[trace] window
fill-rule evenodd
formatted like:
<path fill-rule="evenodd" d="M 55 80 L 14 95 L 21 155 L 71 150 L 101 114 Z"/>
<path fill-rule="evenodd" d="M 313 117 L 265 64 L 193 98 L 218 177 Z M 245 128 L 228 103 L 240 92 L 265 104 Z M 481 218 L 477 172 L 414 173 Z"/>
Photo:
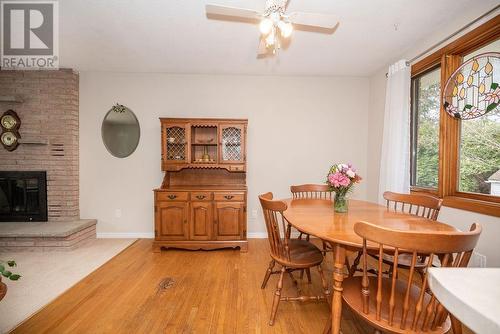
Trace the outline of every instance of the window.
<path fill-rule="evenodd" d="M 442 105 L 442 92 L 446 83 L 445 80 L 464 62 L 480 54 L 488 52 L 500 52 L 500 15 L 492 19 L 416 63 L 412 65 L 411 112 L 411 183 L 413 192 L 429 192 L 443 198 L 443 205 L 500 217 L 500 111 L 492 111 L 478 118 L 467 120 L 460 120 L 447 114 Z M 500 69 L 495 66 L 494 81 L 500 81 Z"/>
<path fill-rule="evenodd" d="M 428 72 L 417 76 L 412 79 L 412 111 L 411 120 L 412 124 L 411 129 L 412 133 L 411 144 L 412 145 L 411 166 L 412 173 L 411 182 L 412 186 L 428 188 L 437 188 L 438 184 L 439 160 L 439 137 L 440 103 L 440 66 Z"/>

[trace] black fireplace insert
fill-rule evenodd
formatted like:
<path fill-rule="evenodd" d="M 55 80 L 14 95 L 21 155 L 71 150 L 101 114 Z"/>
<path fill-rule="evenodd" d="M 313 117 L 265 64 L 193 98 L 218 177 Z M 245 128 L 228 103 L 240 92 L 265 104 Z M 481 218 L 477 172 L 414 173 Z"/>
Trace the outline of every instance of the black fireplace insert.
<path fill-rule="evenodd" d="M 0 222 L 5 222 L 9 221 L 14 222 L 24 221 L 28 222 L 33 221 L 47 221 L 47 184 L 45 171 L 0 171 Z"/>

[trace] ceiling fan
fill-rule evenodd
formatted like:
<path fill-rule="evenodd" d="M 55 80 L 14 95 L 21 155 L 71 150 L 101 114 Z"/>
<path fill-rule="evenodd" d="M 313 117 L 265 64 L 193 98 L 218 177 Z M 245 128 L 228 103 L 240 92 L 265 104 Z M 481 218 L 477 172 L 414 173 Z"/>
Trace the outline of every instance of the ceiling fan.
<path fill-rule="evenodd" d="M 274 55 L 280 47 L 283 40 L 289 39 L 294 29 L 301 30 L 321 32 L 333 33 L 338 23 L 337 17 L 330 15 L 314 13 L 294 12 L 287 14 L 285 12 L 289 0 L 267 0 L 265 10 L 262 12 L 250 9 L 232 7 L 214 4 L 206 4 L 206 11 L 207 17 L 228 20 L 235 20 L 254 23 L 259 23 L 259 28 L 261 35 L 258 51 L 258 56 L 266 55 L 270 50 Z"/>

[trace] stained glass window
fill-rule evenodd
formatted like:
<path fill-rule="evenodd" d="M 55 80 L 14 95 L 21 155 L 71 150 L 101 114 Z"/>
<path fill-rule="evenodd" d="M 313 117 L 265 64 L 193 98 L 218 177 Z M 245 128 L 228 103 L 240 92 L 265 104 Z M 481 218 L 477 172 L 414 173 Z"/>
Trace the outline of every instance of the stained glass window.
<path fill-rule="evenodd" d="M 494 52 L 490 52 L 475 56 L 470 59 L 465 61 L 452 75 L 446 83 L 443 97 L 445 110 L 454 117 L 465 120 L 479 117 L 489 112 L 495 112 L 499 108 L 500 90 L 500 53 Z"/>

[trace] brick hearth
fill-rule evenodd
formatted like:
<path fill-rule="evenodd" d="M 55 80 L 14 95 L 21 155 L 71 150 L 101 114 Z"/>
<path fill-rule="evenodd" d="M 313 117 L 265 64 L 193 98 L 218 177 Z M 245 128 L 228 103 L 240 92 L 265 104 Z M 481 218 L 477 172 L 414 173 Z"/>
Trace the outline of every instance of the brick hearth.
<path fill-rule="evenodd" d="M 96 220 L 88 219 L 86 220 L 81 220 L 62 222 L 50 222 L 28 223 L 23 222 L 7 223 L 0 223 L 0 252 L 51 251 L 71 250 L 76 248 L 88 241 L 96 238 Z"/>

